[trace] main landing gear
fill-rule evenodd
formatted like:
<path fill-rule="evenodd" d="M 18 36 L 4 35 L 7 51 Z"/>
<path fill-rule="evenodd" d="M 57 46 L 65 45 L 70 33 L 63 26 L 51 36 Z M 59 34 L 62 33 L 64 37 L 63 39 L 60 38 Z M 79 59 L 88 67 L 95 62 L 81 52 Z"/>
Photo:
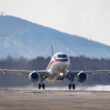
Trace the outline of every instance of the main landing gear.
<path fill-rule="evenodd" d="M 73 83 L 68 85 L 69 89 L 75 89 L 75 84 Z"/>
<path fill-rule="evenodd" d="M 72 74 L 71 74 L 67 76 L 67 78 L 70 82 L 68 86 L 69 89 L 75 89 L 75 83 L 73 83 L 74 81 L 74 77 L 76 77 Z"/>
<path fill-rule="evenodd" d="M 43 82 L 48 76 L 43 75 L 45 76 L 41 75 L 40 79 L 40 83 L 38 85 L 38 89 L 45 89 L 45 84 Z"/>
<path fill-rule="evenodd" d="M 45 84 L 43 83 L 41 84 L 40 82 L 38 86 L 40 86 L 37 88 L 42 89 L 40 88 L 45 89 Z"/>

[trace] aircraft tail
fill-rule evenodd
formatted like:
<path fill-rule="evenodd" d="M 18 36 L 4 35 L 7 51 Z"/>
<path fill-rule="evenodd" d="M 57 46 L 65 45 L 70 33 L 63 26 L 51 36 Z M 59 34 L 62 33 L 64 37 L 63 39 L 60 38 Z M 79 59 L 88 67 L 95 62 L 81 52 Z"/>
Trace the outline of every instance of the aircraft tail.
<path fill-rule="evenodd" d="M 53 57 L 53 45 L 51 43 L 51 54 Z"/>

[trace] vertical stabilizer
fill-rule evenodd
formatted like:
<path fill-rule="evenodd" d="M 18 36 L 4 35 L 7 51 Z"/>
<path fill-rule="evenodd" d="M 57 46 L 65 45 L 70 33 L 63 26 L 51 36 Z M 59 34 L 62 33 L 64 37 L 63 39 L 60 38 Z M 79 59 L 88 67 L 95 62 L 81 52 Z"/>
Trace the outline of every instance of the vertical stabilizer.
<path fill-rule="evenodd" d="M 51 43 L 51 54 L 53 57 L 53 45 Z"/>

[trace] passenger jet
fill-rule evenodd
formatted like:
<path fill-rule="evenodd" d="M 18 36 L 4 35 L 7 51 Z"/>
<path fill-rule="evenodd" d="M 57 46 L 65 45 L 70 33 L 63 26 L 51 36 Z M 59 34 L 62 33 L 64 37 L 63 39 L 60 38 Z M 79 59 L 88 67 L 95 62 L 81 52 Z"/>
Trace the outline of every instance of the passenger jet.
<path fill-rule="evenodd" d="M 69 89 L 75 89 L 75 86 L 74 79 L 77 78 L 77 81 L 82 82 L 86 81 L 87 77 L 88 79 L 88 74 L 91 74 L 110 73 L 110 70 L 96 70 L 92 71 L 94 70 L 82 71 L 84 70 L 79 71 L 69 70 L 68 67 L 69 69 L 70 60 L 68 56 L 64 53 L 60 52 L 61 53 L 57 53 L 52 56 L 50 61 L 46 69 L 47 70 L 36 70 L 32 71 L 26 70 L 18 70 L 4 69 L 0 69 L 0 72 L 3 72 L 4 74 L 8 73 L 17 74 L 28 75 L 30 81 L 31 80 L 33 82 L 38 82 L 38 81 L 40 82 L 38 86 L 39 89 L 45 89 L 45 83 L 44 85 L 43 81 L 46 80 L 50 83 L 56 83 L 66 78 L 70 81 L 70 82 L 68 86 Z"/>

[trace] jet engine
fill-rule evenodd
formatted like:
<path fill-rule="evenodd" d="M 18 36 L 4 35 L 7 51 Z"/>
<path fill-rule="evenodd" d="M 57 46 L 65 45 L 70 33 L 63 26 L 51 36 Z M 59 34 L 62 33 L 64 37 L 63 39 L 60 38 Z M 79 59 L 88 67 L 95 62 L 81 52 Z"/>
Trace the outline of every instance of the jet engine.
<path fill-rule="evenodd" d="M 30 81 L 35 82 L 39 80 L 39 76 L 37 72 L 33 72 L 29 74 L 29 80 L 32 80 Z"/>
<path fill-rule="evenodd" d="M 77 80 L 80 82 L 84 82 L 87 78 L 88 77 L 86 73 L 82 72 L 79 72 L 77 77 L 79 78 Z"/>

